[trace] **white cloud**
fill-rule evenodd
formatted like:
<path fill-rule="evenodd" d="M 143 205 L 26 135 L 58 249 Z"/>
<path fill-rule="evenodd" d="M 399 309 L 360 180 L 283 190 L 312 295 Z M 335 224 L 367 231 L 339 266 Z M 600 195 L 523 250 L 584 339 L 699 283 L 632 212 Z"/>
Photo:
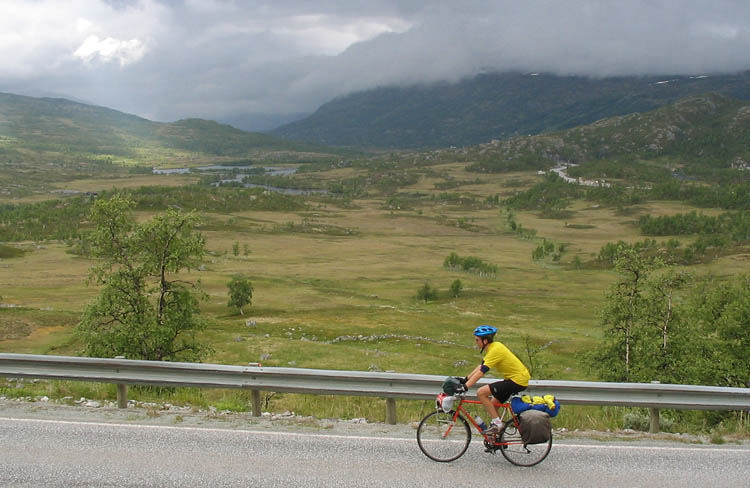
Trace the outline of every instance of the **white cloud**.
<path fill-rule="evenodd" d="M 95 35 L 91 35 L 85 39 L 72 55 L 86 62 L 91 62 L 95 60 L 100 60 L 104 62 L 118 62 L 121 67 L 131 63 L 136 62 L 142 58 L 146 51 L 145 45 L 139 39 L 124 40 L 120 40 L 109 37 L 102 39 Z"/>
<path fill-rule="evenodd" d="M 0 0 L 0 60 L 0 83 L 10 79 L 37 79 L 48 76 L 52 78 L 72 76 L 76 66 L 70 63 L 85 53 L 90 56 L 97 52 L 93 59 L 114 61 L 126 65 L 140 59 L 153 34 L 162 32 L 160 26 L 163 19 L 168 19 L 169 8 L 155 0 L 145 0 L 123 8 L 113 6 L 101 0 L 67 0 L 63 2 L 56 0 Z"/>
<path fill-rule="evenodd" d="M 337 55 L 355 43 L 370 40 L 384 33 L 401 32 L 407 31 L 411 25 L 401 19 L 393 18 L 343 18 L 326 15 L 302 15 L 290 17 L 268 27 L 269 32 L 288 39 L 300 52 L 310 54 Z"/>
<path fill-rule="evenodd" d="M 76 21 L 76 31 L 80 33 L 84 33 L 90 30 L 94 25 L 92 22 L 87 19 L 83 18 L 78 18 Z"/>

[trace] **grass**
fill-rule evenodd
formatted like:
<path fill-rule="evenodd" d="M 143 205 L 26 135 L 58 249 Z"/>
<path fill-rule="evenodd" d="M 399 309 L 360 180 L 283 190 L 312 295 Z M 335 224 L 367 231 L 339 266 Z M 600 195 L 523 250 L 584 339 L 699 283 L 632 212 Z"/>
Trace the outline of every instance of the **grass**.
<path fill-rule="evenodd" d="M 601 334 L 597 326 L 605 292 L 617 276 L 611 270 L 570 268 L 574 257 L 590 262 L 604 244 L 615 240 L 636 241 L 643 238 L 631 222 L 644 213 L 658 214 L 690 211 L 687 205 L 669 202 L 645 203 L 625 218 L 613 209 L 576 201 L 564 220 L 542 218 L 532 212 L 515 212 L 515 221 L 538 232 L 535 239 L 523 239 L 508 229 L 506 215 L 499 207 L 483 206 L 472 208 L 428 197 L 444 193 L 433 185 L 444 178 L 432 176 L 400 191 L 425 193 L 405 211 L 384 209 L 384 197 L 369 195 L 348 206 L 337 206 L 328 199 L 308 197 L 309 209 L 298 212 L 244 211 L 230 215 L 208 214 L 202 230 L 210 253 L 205 260 L 205 270 L 185 273 L 184 280 L 200 281 L 209 298 L 201 307 L 211 324 L 202 336 L 216 351 L 206 362 L 225 364 L 260 362 L 265 366 L 358 370 L 372 369 L 440 375 L 465 374 L 482 358 L 472 345 L 471 329 L 483 323 L 499 326 L 501 339 L 524 360 L 525 341 L 545 348 L 538 358 L 544 365 L 537 379 L 594 380 L 579 360 L 581 353 L 595 344 Z M 41 247 L 22 242 L 23 255 L 0 261 L 0 293 L 3 303 L 17 308 L 0 308 L 0 352 L 76 354 L 80 347 L 71 333 L 84 307 L 98 292 L 85 284 L 92 261 L 68 254 L 63 243 L 50 242 Z M 269 408 L 325 417 L 383 419 L 383 399 L 310 397 L 286 394 L 272 397 Z M 482 176 L 481 184 L 458 163 L 434 167 L 434 173 L 469 183 L 456 190 L 480 200 L 530 185 L 538 178 L 532 172 Z M 566 410 L 555 423 L 572 428 L 608 429 L 622 423 L 621 411 L 578 407 Z M 216 393 L 206 390 L 160 395 L 170 403 L 210 404 L 240 409 L 249 403 L 242 392 Z M 227 283 L 234 273 L 244 273 L 253 282 L 253 303 L 242 316 L 227 307 Z M 443 268 L 443 260 L 452 252 L 477 257 L 500 268 L 493 278 Z M 744 256 L 727 256 L 695 270 L 722 275 L 748 271 L 750 265 Z M 567 245 L 559 263 L 531 260 L 531 253 L 544 239 Z M 299 225 L 303 221 L 319 223 L 322 228 L 357 229 L 351 235 L 284 231 L 288 221 Z M 399 402 L 399 418 L 415 420 L 430 402 Z M 86 189 L 119 184 L 117 179 L 65 182 L 65 188 Z M 427 303 L 416 300 L 416 292 L 427 281 L 439 291 L 438 301 Z M 449 285 L 457 278 L 465 285 L 458 299 L 449 296 Z M 137 175 L 138 185 L 163 180 L 164 176 Z M 113 398 L 113 390 L 102 388 L 88 393 Z M 386 336 L 376 340 L 341 340 L 336 338 Z M 313 173 L 307 178 L 330 179 L 329 173 Z M 238 242 L 241 254 L 234 256 L 231 247 Z M 472 226 L 455 225 L 461 219 L 470 220 Z M 64 387 L 83 396 L 75 386 Z"/>
<path fill-rule="evenodd" d="M 118 178 L 92 178 L 78 179 L 68 182 L 59 183 L 54 186 L 59 190 L 63 190 L 85 192 L 98 192 L 115 188 L 123 189 L 128 188 L 136 188 L 144 186 L 180 186 L 193 184 L 199 182 L 199 177 L 191 174 L 151 175 L 142 175 L 124 175 Z"/>
<path fill-rule="evenodd" d="M 385 400 L 381 398 L 263 392 L 261 396 L 262 410 L 275 413 L 290 412 L 301 418 L 310 416 L 320 419 L 338 419 L 347 420 L 364 418 L 371 422 L 385 422 Z M 145 416 L 156 416 L 166 404 L 190 408 L 191 412 L 217 410 L 251 413 L 251 393 L 245 390 L 137 387 L 130 386 L 127 397 L 146 409 Z M 635 429 L 637 433 L 649 430 L 647 409 L 574 405 L 563 404 L 559 415 L 553 419 L 553 427 L 564 432 L 615 432 L 625 429 Z M 703 438 L 686 438 L 685 442 L 708 442 L 716 444 L 739 442 L 750 437 L 750 426 L 746 412 L 714 413 L 722 419 L 717 424 L 709 425 L 703 417 L 696 423 L 699 412 L 662 410 L 661 433 L 695 433 Z M 36 401 L 43 395 L 65 404 L 72 405 L 81 398 L 116 402 L 116 385 L 65 381 L 40 381 L 30 380 L 9 382 L 0 380 L 0 396 Z M 434 408 L 433 400 L 423 401 L 397 400 L 397 415 L 399 423 L 415 423 Z M 480 406 L 470 406 L 469 410 L 474 414 L 484 414 Z M 638 420 L 637 425 L 632 424 L 635 416 Z"/>
<path fill-rule="evenodd" d="M 0 244 L 0 259 L 9 259 L 21 257 L 25 252 L 24 250 L 17 247 L 8 245 Z"/>

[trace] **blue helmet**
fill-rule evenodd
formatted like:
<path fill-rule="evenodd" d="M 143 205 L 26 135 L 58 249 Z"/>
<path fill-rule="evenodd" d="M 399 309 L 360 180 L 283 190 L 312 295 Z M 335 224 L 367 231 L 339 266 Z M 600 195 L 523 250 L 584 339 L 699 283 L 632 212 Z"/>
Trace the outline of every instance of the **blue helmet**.
<path fill-rule="evenodd" d="M 492 337 L 497 333 L 498 329 L 492 326 L 486 325 L 479 325 L 474 331 L 474 335 L 478 337 Z"/>

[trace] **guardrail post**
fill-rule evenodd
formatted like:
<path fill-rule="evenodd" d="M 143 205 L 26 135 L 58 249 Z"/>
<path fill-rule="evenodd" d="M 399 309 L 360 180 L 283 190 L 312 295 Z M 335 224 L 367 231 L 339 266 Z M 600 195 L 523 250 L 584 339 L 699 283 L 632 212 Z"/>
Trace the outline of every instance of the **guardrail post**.
<path fill-rule="evenodd" d="M 649 433 L 658 433 L 660 429 L 660 414 L 658 408 L 650 408 L 650 422 Z"/>
<path fill-rule="evenodd" d="M 650 420 L 649 433 L 658 433 L 660 429 L 660 414 L 658 408 L 649 408 L 650 416 Z M 659 381 L 652 381 L 651 383 L 655 384 L 659 384 Z"/>
<path fill-rule="evenodd" d="M 127 409 L 127 386 L 124 384 L 117 384 L 117 404 L 118 408 L 123 409 Z"/>
<path fill-rule="evenodd" d="M 386 398 L 386 423 L 391 425 L 395 425 L 397 423 L 396 402 L 395 398 Z"/>
<path fill-rule="evenodd" d="M 251 390 L 252 408 L 252 415 L 256 417 L 260 417 L 262 413 L 261 410 L 261 398 L 259 390 Z"/>
<path fill-rule="evenodd" d="M 119 383 L 115 386 L 117 386 L 117 404 L 118 408 L 123 409 L 127 409 L 127 385 Z M 116 356 L 115 359 L 125 359 L 125 356 Z"/>

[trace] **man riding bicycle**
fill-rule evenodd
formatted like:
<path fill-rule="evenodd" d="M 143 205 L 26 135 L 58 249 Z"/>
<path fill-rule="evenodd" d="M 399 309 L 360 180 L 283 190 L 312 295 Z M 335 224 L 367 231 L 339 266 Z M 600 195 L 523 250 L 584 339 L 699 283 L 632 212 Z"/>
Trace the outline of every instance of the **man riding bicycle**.
<path fill-rule="evenodd" d="M 483 433 L 492 434 L 498 434 L 503 426 L 497 409 L 491 400 L 491 396 L 501 403 L 507 402 L 511 395 L 524 390 L 529 386 L 530 374 L 526 367 L 503 343 L 493 340 L 498 329 L 487 325 L 480 325 L 474 330 L 475 342 L 477 346 L 484 355 L 483 361 L 468 376 L 460 379 L 467 389 L 471 387 L 491 369 L 495 369 L 504 379 L 481 387 L 477 391 L 478 397 L 491 419 L 490 427 Z"/>

